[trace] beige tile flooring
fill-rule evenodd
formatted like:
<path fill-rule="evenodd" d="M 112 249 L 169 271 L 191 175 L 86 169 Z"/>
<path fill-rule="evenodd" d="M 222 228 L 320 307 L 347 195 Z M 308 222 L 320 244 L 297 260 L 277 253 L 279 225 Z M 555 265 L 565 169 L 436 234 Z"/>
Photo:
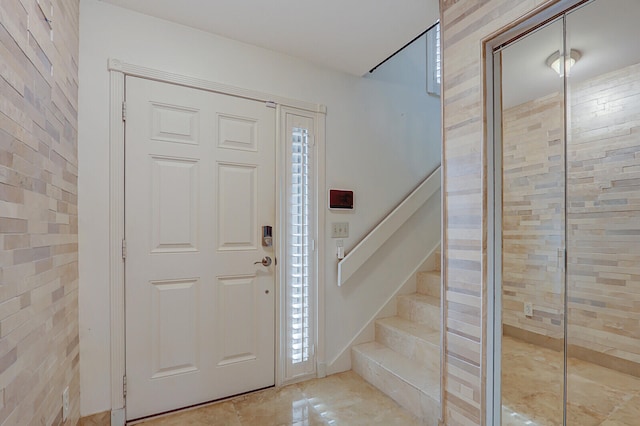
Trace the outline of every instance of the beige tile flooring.
<path fill-rule="evenodd" d="M 562 425 L 563 375 L 563 353 L 530 344 L 510 337 L 504 337 L 502 367 L 503 425 L 513 426 Z M 568 363 L 568 384 L 567 425 L 572 426 L 640 426 L 640 378 L 625 374 L 577 359 L 569 358 Z"/>
<path fill-rule="evenodd" d="M 291 385 L 277 389 L 273 388 L 237 397 L 231 399 L 146 420 L 136 423 L 145 426 L 208 425 L 241 426 L 302 425 L 396 425 L 409 426 L 421 424 L 416 418 L 354 373 L 350 371 L 323 378 Z M 530 344 L 510 337 L 503 337 L 503 426 L 562 425 L 562 353 Z M 640 378 L 632 376 L 576 359 L 568 359 L 568 400 L 567 425 L 572 426 L 640 426 Z"/>
<path fill-rule="evenodd" d="M 409 426 L 421 424 L 418 420 L 392 400 L 351 371 L 317 379 L 283 387 L 278 389 L 272 388 L 233 398 L 228 400 L 158 417 L 137 423 L 146 426 L 166 426 L 189 425 L 259 426 L 294 425 L 298 426 L 331 425 L 388 425 Z"/>

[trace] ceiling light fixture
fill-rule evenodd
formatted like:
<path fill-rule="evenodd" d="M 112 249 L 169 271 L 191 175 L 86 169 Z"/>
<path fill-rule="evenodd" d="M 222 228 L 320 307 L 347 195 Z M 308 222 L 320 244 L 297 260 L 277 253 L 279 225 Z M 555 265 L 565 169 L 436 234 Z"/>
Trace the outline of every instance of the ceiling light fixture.
<path fill-rule="evenodd" d="M 556 51 L 548 57 L 545 63 L 556 72 L 560 77 L 564 77 L 563 71 L 560 67 L 560 60 L 561 56 L 559 51 Z M 581 53 L 575 49 L 571 49 L 570 54 L 565 60 L 565 65 L 564 67 L 567 71 L 567 75 L 569 75 L 571 67 L 581 58 Z"/>

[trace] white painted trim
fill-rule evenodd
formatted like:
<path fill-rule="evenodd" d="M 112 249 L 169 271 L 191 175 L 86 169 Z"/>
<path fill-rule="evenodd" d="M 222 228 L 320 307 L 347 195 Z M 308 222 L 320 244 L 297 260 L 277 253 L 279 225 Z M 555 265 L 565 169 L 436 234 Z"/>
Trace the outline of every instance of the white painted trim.
<path fill-rule="evenodd" d="M 438 241 L 425 257 L 420 260 L 415 267 L 403 280 L 399 280 L 399 285 L 379 308 L 350 340 L 327 365 L 331 367 L 342 357 L 345 352 L 349 351 L 354 344 L 365 330 L 377 319 L 379 315 L 398 294 L 412 277 L 418 273 L 426 261 L 437 252 L 441 245 L 441 241 Z"/>
<path fill-rule="evenodd" d="M 125 360 L 125 328 L 124 263 L 122 259 L 122 240 L 124 236 L 124 144 L 125 140 L 124 125 L 122 118 L 122 104 L 125 99 L 125 75 L 134 76 L 253 100 L 275 102 L 279 111 L 282 105 L 313 113 L 316 126 L 317 166 L 317 203 L 318 213 L 317 217 L 318 231 L 317 246 L 318 260 L 318 283 L 322 283 L 318 289 L 318 312 L 322 312 L 317 324 L 318 341 L 316 350 L 318 363 L 324 361 L 324 243 L 324 223 L 326 204 L 323 196 L 325 189 L 325 126 L 326 106 L 319 104 L 315 104 L 267 94 L 135 65 L 124 63 L 116 59 L 108 59 L 108 68 L 110 75 L 110 136 L 110 166 L 109 170 L 110 194 L 110 257 L 109 262 L 110 284 L 111 378 L 111 413 L 113 425 L 124 425 L 126 417 L 126 403 L 122 393 L 124 376 L 126 371 Z M 278 274 L 276 274 L 276 345 L 278 345 L 281 326 L 282 294 L 279 290 Z M 282 196 L 281 170 L 276 162 L 276 204 L 278 207 Z M 276 385 L 281 384 L 281 375 L 279 353 L 277 349 L 275 363 Z M 279 155 L 279 135 L 281 131 L 278 111 L 276 117 L 276 155 Z M 276 239 L 275 251 L 280 257 L 282 248 Z"/>
<path fill-rule="evenodd" d="M 326 342 L 325 315 L 326 311 L 325 292 L 326 285 L 325 274 L 326 269 L 325 256 L 325 218 L 327 209 L 326 188 L 326 108 L 325 112 L 316 115 L 316 172 L 315 176 L 317 189 L 316 194 L 317 218 L 316 222 L 317 230 L 317 242 L 316 246 L 317 256 L 317 312 L 316 325 L 317 329 L 316 368 L 316 373 L 319 378 L 325 377 L 327 368 L 326 357 Z"/>
<path fill-rule="evenodd" d="M 436 48 L 437 46 L 436 31 L 442 31 L 439 27 L 440 23 L 439 21 L 426 32 L 426 41 L 427 73 L 427 93 L 432 96 L 441 97 L 441 83 L 438 83 L 436 76 L 437 69 L 436 54 L 437 56 Z M 440 51 L 440 59 L 442 57 Z"/>
<path fill-rule="evenodd" d="M 265 102 L 271 102 L 317 113 L 326 114 L 326 106 L 297 100 L 252 90 L 214 82 L 193 77 L 185 76 L 161 70 L 126 63 L 116 59 L 110 58 L 108 61 L 108 70 L 120 72 L 126 75 L 144 78 L 214 92 L 249 99 Z"/>
<path fill-rule="evenodd" d="M 125 92 L 124 81 L 124 73 L 113 71 L 110 74 L 110 132 L 109 136 L 110 144 L 110 173 L 109 177 L 110 189 L 110 245 L 109 249 L 110 257 L 110 326 L 111 334 L 110 338 L 111 350 L 111 400 L 112 418 L 115 412 L 122 412 L 123 422 L 125 402 L 123 394 L 123 378 L 125 374 L 125 330 L 124 263 L 122 257 L 122 240 L 124 236 L 124 123 L 122 119 L 122 107 Z"/>
<path fill-rule="evenodd" d="M 284 143 L 285 133 L 284 114 L 282 105 L 277 105 L 276 110 L 276 196 L 275 204 L 276 210 L 276 221 L 278 225 L 273 236 L 277 263 L 276 270 L 275 294 L 276 321 L 275 328 L 276 332 L 275 347 L 276 358 L 275 361 L 275 386 L 278 387 L 284 385 L 285 364 L 286 354 L 284 350 L 286 330 L 286 319 L 285 306 L 283 302 L 285 295 L 284 283 L 286 282 L 284 275 L 286 270 L 282 267 L 285 254 L 285 244 L 279 243 L 286 240 L 286 235 L 283 224 L 286 212 L 286 177 L 284 173 L 278 173 L 278 171 L 286 170 L 286 148 Z"/>
<path fill-rule="evenodd" d="M 119 409 L 115 409 L 111 411 L 111 419 L 110 426 L 124 426 L 126 422 L 125 417 L 125 411 L 124 407 Z"/>
<path fill-rule="evenodd" d="M 432 173 L 384 219 L 358 244 L 338 263 L 338 286 L 344 284 L 404 223 L 433 195 L 441 188 L 441 168 L 440 166 Z"/>
<path fill-rule="evenodd" d="M 325 192 L 325 114 L 292 107 L 279 105 L 277 114 L 278 124 L 278 135 L 277 164 L 281 170 L 287 171 L 286 146 L 289 141 L 289 135 L 285 131 L 287 113 L 307 117 L 313 120 L 314 126 L 312 130 L 314 151 L 313 156 L 313 164 L 315 219 L 314 238 L 316 242 L 315 247 L 314 270 L 315 290 L 314 311 L 315 315 L 314 324 L 314 338 L 316 363 L 314 373 L 306 375 L 300 375 L 285 381 L 286 340 L 281 337 L 286 335 L 286 312 L 284 304 L 285 287 L 286 283 L 285 272 L 282 268 L 278 271 L 279 282 L 278 289 L 280 296 L 278 300 L 278 328 L 277 351 L 279 355 L 276 370 L 276 386 L 289 384 L 316 377 L 323 377 L 327 374 L 324 362 L 325 349 L 324 320 L 324 225 L 326 205 Z M 286 223 L 286 201 L 285 172 L 278 175 L 277 217 L 280 224 Z M 279 226 L 277 233 L 279 241 L 285 241 L 286 237 L 284 226 Z M 279 258 L 284 260 L 285 251 L 284 244 L 280 245 Z M 281 266 L 286 263 L 280 262 Z"/>

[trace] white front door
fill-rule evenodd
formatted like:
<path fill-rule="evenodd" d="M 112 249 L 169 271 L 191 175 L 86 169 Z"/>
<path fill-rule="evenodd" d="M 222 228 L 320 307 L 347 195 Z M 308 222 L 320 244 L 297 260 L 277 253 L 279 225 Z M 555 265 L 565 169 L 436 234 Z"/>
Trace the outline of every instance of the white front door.
<path fill-rule="evenodd" d="M 274 385 L 275 263 L 268 266 L 254 263 L 266 257 L 275 258 L 273 248 L 262 246 L 262 226 L 275 226 L 275 110 L 260 102 L 133 77 L 126 77 L 125 165 L 126 311 L 126 331 L 127 419 L 134 419 Z"/>

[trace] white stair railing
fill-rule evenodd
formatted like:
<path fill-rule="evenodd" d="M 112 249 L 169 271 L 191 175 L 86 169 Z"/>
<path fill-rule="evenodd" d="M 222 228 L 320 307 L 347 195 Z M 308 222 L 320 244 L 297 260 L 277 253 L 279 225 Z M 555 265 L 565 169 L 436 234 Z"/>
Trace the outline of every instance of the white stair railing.
<path fill-rule="evenodd" d="M 342 285 L 388 240 L 408 219 L 440 189 L 441 185 L 441 167 L 439 167 L 433 172 L 410 194 L 392 211 L 362 240 L 338 263 L 338 286 Z"/>

